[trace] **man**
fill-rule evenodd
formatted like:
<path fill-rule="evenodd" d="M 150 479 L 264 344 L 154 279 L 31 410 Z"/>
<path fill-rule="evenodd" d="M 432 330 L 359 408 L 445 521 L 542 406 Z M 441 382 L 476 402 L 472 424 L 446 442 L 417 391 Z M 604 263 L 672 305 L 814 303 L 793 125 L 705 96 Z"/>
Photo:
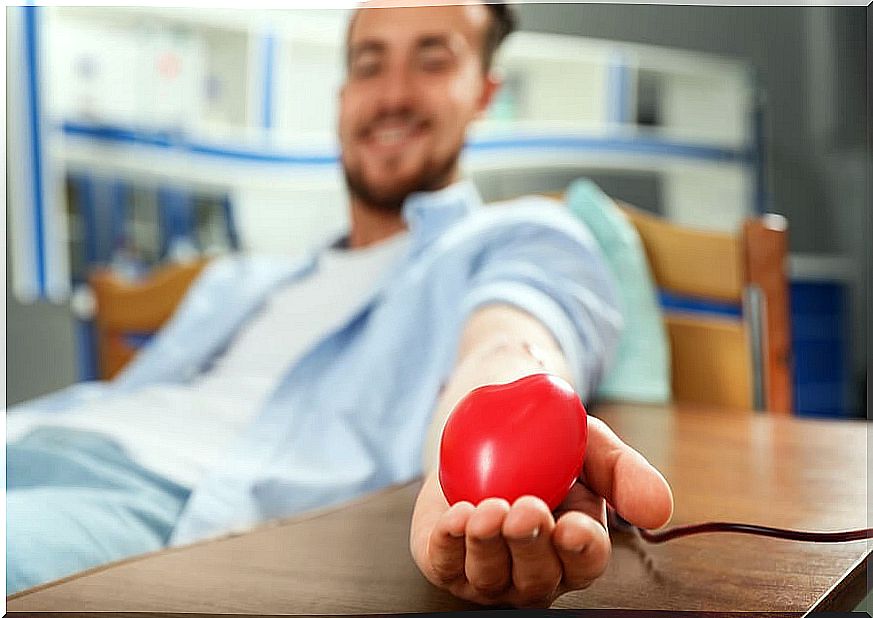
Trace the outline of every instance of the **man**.
<path fill-rule="evenodd" d="M 425 479 L 411 523 L 409 548 L 426 579 L 464 599 L 485 604 L 547 605 L 561 592 L 584 587 L 604 571 L 610 550 L 605 517 L 606 501 L 631 523 L 647 527 L 663 526 L 673 509 L 669 488 L 660 474 L 595 418 L 589 420 L 589 445 L 582 477 L 554 516 L 540 499 L 526 495 L 511 505 L 499 499 L 448 506 L 435 477 L 437 444 L 443 422 L 458 399 L 475 387 L 548 370 L 567 379 L 584 398 L 592 393 L 614 347 L 620 322 L 607 270 L 590 235 L 559 208 L 542 199 L 483 209 L 471 184 L 460 181 L 458 160 L 468 125 L 485 111 L 499 84 L 489 69 L 495 48 L 512 26 L 505 6 L 369 7 L 356 13 L 348 30 L 348 76 L 340 94 L 339 139 L 350 198 L 351 228 L 346 238 L 298 264 L 239 258 L 215 263 L 197 282 L 170 323 L 115 383 L 44 401 L 20 412 L 10 450 L 8 566 L 15 567 L 6 589 L 59 575 L 53 565 L 75 553 L 91 564 L 130 553 L 198 539 L 339 500 L 420 474 L 424 460 Z M 57 495 L 74 484 L 71 479 L 31 478 L 60 452 L 80 465 L 96 493 Z M 21 486 L 42 492 L 40 509 L 22 495 Z M 33 427 L 61 431 L 34 440 Z"/>

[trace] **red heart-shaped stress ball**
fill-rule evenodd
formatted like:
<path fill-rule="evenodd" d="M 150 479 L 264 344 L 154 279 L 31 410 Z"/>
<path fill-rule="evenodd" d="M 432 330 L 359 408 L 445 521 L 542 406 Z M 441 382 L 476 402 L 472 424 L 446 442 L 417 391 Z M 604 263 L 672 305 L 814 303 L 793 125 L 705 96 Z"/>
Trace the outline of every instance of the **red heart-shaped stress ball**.
<path fill-rule="evenodd" d="M 542 373 L 527 376 L 511 383 L 485 386 L 473 390 L 456 405 L 444 427 L 440 449 L 439 481 L 448 502 L 468 501 L 475 505 L 489 496 L 503 498 L 511 503 L 522 495 L 537 495 L 553 510 L 561 503 L 580 474 L 587 442 L 587 414 L 578 396 L 569 383 L 556 376 Z"/>

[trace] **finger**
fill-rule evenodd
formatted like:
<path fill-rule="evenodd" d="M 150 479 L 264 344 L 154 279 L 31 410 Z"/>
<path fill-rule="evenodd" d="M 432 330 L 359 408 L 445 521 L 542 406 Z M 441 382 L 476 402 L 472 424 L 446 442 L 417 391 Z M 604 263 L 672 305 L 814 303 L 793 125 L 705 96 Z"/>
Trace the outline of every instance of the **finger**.
<path fill-rule="evenodd" d="M 579 511 L 589 516 L 608 529 L 607 524 L 607 513 L 606 504 L 603 498 L 595 493 L 583 483 L 580 481 L 574 484 L 564 501 L 560 504 L 556 510 L 556 517 L 568 511 Z"/>
<path fill-rule="evenodd" d="M 562 573 L 561 563 L 552 544 L 551 536 L 555 523 L 547 505 L 540 499 L 533 496 L 522 496 L 515 501 L 503 523 L 502 532 L 510 551 L 512 567 L 512 583 L 517 592 L 520 605 L 542 605 L 551 599 L 561 581 Z"/>
<path fill-rule="evenodd" d="M 510 557 L 508 548 L 501 534 L 502 524 L 510 508 L 509 504 L 505 499 L 490 498 L 481 502 L 468 520 L 466 530 L 466 547 L 465 572 L 468 580 L 475 589 L 485 596 L 495 596 L 506 590 L 511 582 Z"/>
<path fill-rule="evenodd" d="M 658 528 L 667 523 L 672 515 L 673 505 L 672 493 L 666 480 L 643 456 L 620 440 L 604 422 L 599 419 L 588 416 L 588 442 L 583 469 L 583 477 L 587 485 L 611 504 L 623 518 L 635 525 L 645 528 Z"/>
<path fill-rule="evenodd" d="M 429 537 L 427 551 L 433 583 L 443 586 L 464 576 L 465 558 L 465 529 L 469 518 L 476 509 L 468 502 L 458 502 L 440 516 Z"/>
<path fill-rule="evenodd" d="M 552 538 L 563 568 L 563 583 L 569 589 L 574 590 L 586 587 L 605 571 L 611 551 L 610 541 L 606 528 L 590 516 L 578 511 L 569 511 L 558 519 Z"/>

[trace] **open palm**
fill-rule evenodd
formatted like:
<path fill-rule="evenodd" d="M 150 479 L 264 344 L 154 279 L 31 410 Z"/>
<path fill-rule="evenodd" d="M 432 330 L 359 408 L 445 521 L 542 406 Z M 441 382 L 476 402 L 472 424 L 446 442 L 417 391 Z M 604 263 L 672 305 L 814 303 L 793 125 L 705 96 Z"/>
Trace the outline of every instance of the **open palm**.
<path fill-rule="evenodd" d="M 672 496 L 666 481 L 641 455 L 626 445 L 600 420 L 589 417 L 589 443 L 582 475 L 553 514 L 542 499 L 532 496 L 519 497 L 512 505 L 500 498 L 489 498 L 475 505 L 463 501 L 450 506 L 441 492 L 435 473 L 428 477 L 419 495 L 413 517 L 410 540 L 413 557 L 424 575 L 430 582 L 463 599 L 486 605 L 538 606 L 547 607 L 562 593 L 587 587 L 606 569 L 611 549 L 606 524 L 606 505 L 608 501 L 628 522 L 647 528 L 656 528 L 666 524 L 672 512 Z"/>

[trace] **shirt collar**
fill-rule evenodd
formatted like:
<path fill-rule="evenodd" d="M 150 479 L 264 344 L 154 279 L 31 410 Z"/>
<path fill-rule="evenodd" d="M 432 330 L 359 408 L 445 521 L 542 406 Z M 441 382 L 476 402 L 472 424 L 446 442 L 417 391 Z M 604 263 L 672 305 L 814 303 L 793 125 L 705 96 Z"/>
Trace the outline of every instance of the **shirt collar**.
<path fill-rule="evenodd" d="M 438 191 L 412 193 L 405 199 L 402 209 L 402 215 L 409 229 L 413 244 L 417 246 L 425 245 L 438 236 L 447 228 L 478 208 L 482 206 L 482 200 L 473 182 L 469 180 L 460 180 Z M 312 258 L 332 249 L 348 249 L 348 231 L 332 236 L 320 244 L 312 253 Z"/>
<path fill-rule="evenodd" d="M 416 245 L 426 244 L 439 235 L 448 227 L 461 219 L 482 205 L 481 198 L 474 184 L 468 180 L 462 180 L 440 190 L 429 192 L 416 192 L 409 195 L 404 202 L 402 213 Z"/>
<path fill-rule="evenodd" d="M 404 202 L 402 214 L 409 228 L 409 243 L 402 258 L 395 261 L 375 284 L 373 294 L 367 302 L 371 302 L 382 294 L 391 281 L 395 280 L 400 272 L 408 266 L 409 259 L 421 251 L 447 228 L 476 209 L 482 206 L 481 198 L 474 184 L 468 180 L 462 180 L 435 192 L 416 192 L 409 195 Z M 348 234 L 337 237 L 335 236 L 322 244 L 310 254 L 307 267 L 297 274 L 305 274 L 317 267 L 320 258 L 327 251 L 347 246 Z"/>

